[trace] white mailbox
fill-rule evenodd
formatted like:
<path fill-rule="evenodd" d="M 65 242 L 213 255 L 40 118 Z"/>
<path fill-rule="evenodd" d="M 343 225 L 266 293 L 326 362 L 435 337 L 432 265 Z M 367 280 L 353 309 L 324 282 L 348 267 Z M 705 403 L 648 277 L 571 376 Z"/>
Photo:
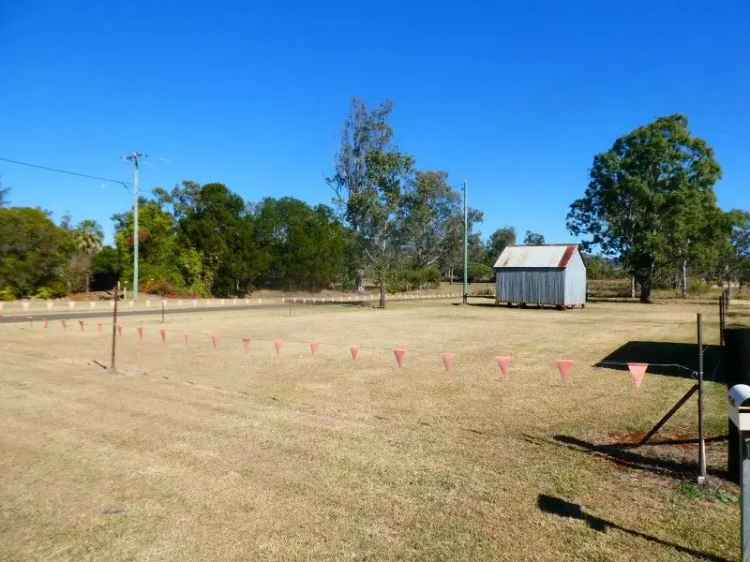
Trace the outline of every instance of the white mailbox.
<path fill-rule="evenodd" d="M 746 431 L 750 431 L 750 386 L 741 384 L 732 387 L 729 391 L 729 417 L 740 432 Z"/>
<path fill-rule="evenodd" d="M 728 397 L 729 401 L 730 434 L 729 439 L 738 441 L 738 449 L 739 478 L 741 490 L 741 534 L 742 562 L 750 562 L 750 386 L 741 384 L 730 388 Z M 730 471 L 736 470 L 730 461 Z"/>

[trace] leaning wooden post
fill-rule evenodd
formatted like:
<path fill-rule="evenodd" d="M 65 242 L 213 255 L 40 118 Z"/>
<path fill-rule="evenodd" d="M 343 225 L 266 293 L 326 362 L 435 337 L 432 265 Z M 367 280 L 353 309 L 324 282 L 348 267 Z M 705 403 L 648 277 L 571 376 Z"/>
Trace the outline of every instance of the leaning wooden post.
<path fill-rule="evenodd" d="M 694 384 L 675 404 L 656 424 L 641 440 L 638 444 L 640 446 L 645 445 L 652 436 L 658 432 L 661 428 L 699 388 L 699 384 Z"/>
<path fill-rule="evenodd" d="M 706 483 L 706 458 L 704 428 L 704 364 L 703 341 L 702 318 L 701 313 L 697 313 L 697 333 L 698 355 L 698 408 L 699 442 L 699 472 L 697 481 L 700 486 Z"/>

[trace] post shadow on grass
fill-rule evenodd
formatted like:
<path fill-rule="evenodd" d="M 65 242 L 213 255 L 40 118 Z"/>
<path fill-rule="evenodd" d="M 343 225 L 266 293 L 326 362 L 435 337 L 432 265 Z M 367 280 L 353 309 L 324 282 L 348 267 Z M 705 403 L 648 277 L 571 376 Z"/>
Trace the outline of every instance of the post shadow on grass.
<path fill-rule="evenodd" d="M 606 368 L 624 371 L 628 370 L 627 363 L 649 363 L 647 373 L 651 374 L 694 379 L 698 368 L 698 359 L 697 344 L 690 343 L 640 341 L 628 341 L 595 364 L 596 367 Z M 722 350 L 720 346 L 710 345 L 704 345 L 704 379 L 708 381 L 722 382 L 722 378 L 719 372 L 719 367 Z"/>
<path fill-rule="evenodd" d="M 609 529 L 615 529 L 639 538 L 670 548 L 697 558 L 717 562 L 730 562 L 725 558 L 682 546 L 639 531 L 627 528 L 610 521 L 585 512 L 580 505 L 552 496 L 540 494 L 537 500 L 537 507 L 544 513 L 583 521 L 593 530 L 604 533 Z"/>
<path fill-rule="evenodd" d="M 640 445 L 631 443 L 621 444 L 605 444 L 599 445 L 582 440 L 575 437 L 563 435 L 553 435 L 554 441 L 572 450 L 593 455 L 624 467 L 670 476 L 676 479 L 692 478 L 698 470 L 697 462 L 687 461 L 680 461 L 636 452 L 632 450 Z M 726 469 L 707 468 L 707 472 L 712 476 L 728 480 L 730 476 Z M 673 444 L 681 444 L 689 442 L 697 442 L 697 440 L 680 440 L 651 443 L 647 446 Z M 705 439 L 706 443 L 726 441 L 727 436 L 718 436 Z"/>

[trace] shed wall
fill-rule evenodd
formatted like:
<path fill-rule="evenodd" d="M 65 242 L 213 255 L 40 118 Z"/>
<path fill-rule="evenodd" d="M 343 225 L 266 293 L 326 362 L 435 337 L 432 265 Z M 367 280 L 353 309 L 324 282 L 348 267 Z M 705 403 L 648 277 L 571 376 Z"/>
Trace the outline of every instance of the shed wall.
<path fill-rule="evenodd" d="M 566 298 L 565 279 L 567 270 L 555 268 L 507 268 L 496 270 L 496 298 L 498 302 L 524 303 L 529 304 L 566 305 Z M 585 284 L 584 286 L 584 300 L 585 298 Z"/>
<path fill-rule="evenodd" d="M 586 293 L 587 281 L 585 265 L 579 253 L 575 252 L 570 261 L 566 269 L 565 284 L 565 306 L 577 306 L 585 304 L 586 300 Z"/>

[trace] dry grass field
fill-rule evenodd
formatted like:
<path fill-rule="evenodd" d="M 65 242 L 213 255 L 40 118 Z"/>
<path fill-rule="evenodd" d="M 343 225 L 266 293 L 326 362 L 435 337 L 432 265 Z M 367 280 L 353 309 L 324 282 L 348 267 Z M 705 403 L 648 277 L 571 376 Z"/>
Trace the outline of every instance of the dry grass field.
<path fill-rule="evenodd" d="M 447 301 L 393 304 L 386 310 L 340 305 L 268 309 L 172 315 L 162 326 L 156 316 L 124 317 L 118 357 L 120 374 L 110 374 L 94 362 L 108 363 L 110 333 L 97 333 L 95 320 L 88 320 L 82 333 L 76 321 L 24 324 L 0 325 L 0 560 L 140 561 L 381 560 L 552 561 L 737 560 L 739 515 L 736 486 L 725 481 L 725 388 L 717 383 L 707 383 L 709 488 L 694 487 L 696 412 L 694 399 L 654 439 L 655 445 L 631 446 L 693 383 L 687 376 L 648 373 L 641 389 L 635 390 L 626 371 L 594 366 L 630 341 L 652 354 L 675 349 L 664 343 L 695 342 L 695 312 L 704 311 L 708 343 L 717 342 L 716 307 L 689 301 L 652 304 L 596 303 L 583 310 L 565 311 L 455 305 Z M 574 359 L 572 383 L 563 385 L 552 361 L 561 358 Z M 509 377 L 502 381 L 493 358 L 501 353 L 514 356 Z M 391 348 L 401 345 L 408 349 L 404 368 L 396 367 Z M 455 352 L 455 367 L 446 373 L 438 357 L 442 351 Z M 351 343 L 362 346 L 356 362 L 348 354 Z M 320 341 L 319 353 L 311 357 L 307 342 Z M 277 357 L 271 342 L 278 337 L 285 342 Z M 244 353 L 241 337 L 251 337 L 249 353 Z M 215 350 L 209 336 L 219 336 Z M 140 343 L 136 327 L 145 329 Z"/>

